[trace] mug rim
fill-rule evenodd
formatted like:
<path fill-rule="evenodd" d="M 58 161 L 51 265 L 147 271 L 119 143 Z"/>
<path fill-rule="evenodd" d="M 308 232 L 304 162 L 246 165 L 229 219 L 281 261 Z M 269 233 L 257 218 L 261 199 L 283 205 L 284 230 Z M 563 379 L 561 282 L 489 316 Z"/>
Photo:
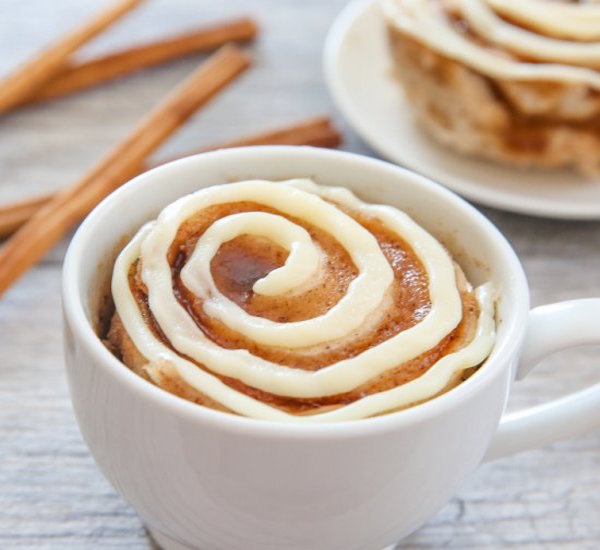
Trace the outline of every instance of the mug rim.
<path fill-rule="evenodd" d="M 286 438 L 324 438 L 357 436 L 394 430 L 440 415 L 483 387 L 501 370 L 510 367 L 509 357 L 513 356 L 525 331 L 527 315 L 529 311 L 529 291 L 527 281 L 518 257 L 500 230 L 478 210 L 453 192 L 424 176 L 385 161 L 350 152 L 303 146 L 269 145 L 223 149 L 190 156 L 161 165 L 137 176 L 110 194 L 91 211 L 78 228 L 70 243 L 63 263 L 61 288 L 64 317 L 75 337 L 100 366 L 131 391 L 172 413 L 194 421 L 208 423 L 221 430 L 247 435 Z M 133 194 L 143 194 L 145 188 L 160 172 L 167 176 L 173 167 L 188 163 L 193 164 L 221 156 L 226 164 L 236 157 L 260 156 L 269 154 L 294 155 L 335 159 L 341 163 L 360 163 L 374 172 L 383 170 L 394 173 L 398 179 L 407 179 L 438 194 L 441 200 L 451 202 L 477 221 L 481 230 L 502 247 L 503 263 L 509 263 L 510 272 L 514 275 L 517 289 L 514 311 L 501 341 L 496 340 L 492 353 L 476 373 L 450 391 L 409 408 L 368 418 L 336 422 L 313 423 L 285 422 L 251 418 L 198 405 L 168 392 L 137 375 L 109 351 L 95 332 L 81 300 L 80 275 L 81 261 L 93 230 L 102 223 L 105 212 L 117 207 L 121 198 Z"/>

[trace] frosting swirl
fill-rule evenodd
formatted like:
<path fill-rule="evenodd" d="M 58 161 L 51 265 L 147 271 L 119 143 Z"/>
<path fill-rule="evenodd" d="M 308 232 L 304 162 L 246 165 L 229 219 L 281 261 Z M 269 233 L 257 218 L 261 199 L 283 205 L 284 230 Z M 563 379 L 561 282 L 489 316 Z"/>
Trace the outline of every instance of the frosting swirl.
<path fill-rule="evenodd" d="M 224 408 L 245 416 L 274 420 L 314 422 L 361 418 L 393 410 L 432 397 L 443 390 L 455 374 L 480 364 L 489 353 L 494 340 L 493 297 L 489 285 L 477 289 L 475 302 L 478 313 L 472 333 L 459 350 L 448 346 L 465 317 L 465 305 L 452 259 L 438 241 L 401 211 L 391 207 L 363 203 L 346 189 L 319 186 L 309 179 L 282 182 L 246 181 L 207 188 L 182 198 L 165 208 L 155 221 L 144 226 L 119 255 L 113 271 L 112 293 L 119 319 L 137 349 L 151 365 L 169 365 L 185 383 Z M 271 311 L 244 305 L 216 272 L 232 268 L 223 252 L 230 244 L 250 237 L 252 246 L 263 243 L 281 249 L 284 260 L 252 275 L 248 291 L 256 303 L 270 303 Z M 428 354 L 437 346 L 442 346 L 427 369 L 406 383 L 376 391 L 363 392 L 359 389 L 387 376 L 398 367 Z M 314 402 L 328 399 L 354 391 L 354 397 L 313 414 L 294 414 L 259 397 L 263 395 Z M 307 318 L 291 315 L 278 301 L 300 303 L 322 284 L 329 284 L 336 299 Z M 398 280 L 399 268 L 393 261 L 403 261 L 412 268 L 404 271 L 406 285 L 423 286 L 408 320 L 390 322 L 386 316 L 401 299 L 412 299 Z M 369 219 L 411 251 L 392 256 L 361 220 Z M 238 205 L 221 217 L 207 220 L 201 231 L 190 240 L 186 224 L 202 213 Z M 340 351 L 366 332 L 378 335 L 370 344 L 346 354 Z M 332 281 L 331 250 L 327 240 L 333 241 L 344 268 Z M 284 362 L 297 356 L 291 367 Z"/>
<path fill-rule="evenodd" d="M 600 38 L 600 6 L 592 4 L 553 2 L 538 0 L 380 0 L 386 18 L 399 30 L 440 53 L 493 78 L 527 81 L 547 81 L 583 84 L 595 89 L 600 89 L 600 42 L 590 42 Z"/>

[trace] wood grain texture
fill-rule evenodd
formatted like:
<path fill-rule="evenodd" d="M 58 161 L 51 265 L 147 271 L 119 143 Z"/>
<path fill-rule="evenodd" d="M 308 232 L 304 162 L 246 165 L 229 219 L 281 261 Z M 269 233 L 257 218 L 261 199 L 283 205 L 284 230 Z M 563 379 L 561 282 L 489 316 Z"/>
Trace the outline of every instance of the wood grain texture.
<path fill-rule="evenodd" d="M 59 285 L 60 265 L 67 243 L 65 239 L 0 300 L 0 524 L 0 548 L 151 548 L 151 543 L 134 511 L 116 494 L 94 465 L 79 434 L 71 409 L 62 364 Z M 84 57 L 154 37 L 155 33 L 169 34 L 228 16 L 251 15 L 260 22 L 262 33 L 252 50 L 257 61 L 253 69 L 185 127 L 157 154 L 159 158 L 333 109 L 321 76 L 321 48 L 328 27 L 345 0 L 289 2 L 278 0 L 208 0 L 201 5 L 185 0 L 152 0 L 80 54 Z M 462 488 L 456 498 L 400 547 L 411 549 L 455 548 L 600 548 L 600 432 L 483 466 Z M 197 65 L 202 55 L 172 65 L 145 71 L 98 89 L 10 114 L 0 123 L 0 202 L 48 191 L 76 178 L 116 143 L 163 94 Z M 535 219 L 485 209 L 485 213 L 501 228 L 522 258 L 531 285 L 533 304 L 600 294 L 600 223 L 569 223 Z M 32 0 L 28 2 L 0 1 L 0 73 L 5 74 L 20 60 L 84 20 L 105 4 L 100 0 Z M 598 348 L 566 353 L 549 360 L 515 388 L 510 408 L 541 402 L 600 379 L 600 356 Z M 371 153 L 338 117 L 349 151 Z"/>

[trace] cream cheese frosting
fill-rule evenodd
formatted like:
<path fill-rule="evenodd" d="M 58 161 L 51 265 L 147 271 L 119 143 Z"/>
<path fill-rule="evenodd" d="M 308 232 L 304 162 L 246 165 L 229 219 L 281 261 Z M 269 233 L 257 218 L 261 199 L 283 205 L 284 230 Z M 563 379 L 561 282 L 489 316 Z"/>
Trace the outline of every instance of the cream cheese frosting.
<path fill-rule="evenodd" d="M 600 6 L 531 0 L 380 0 L 385 18 L 400 31 L 440 53 L 493 78 L 528 81 L 550 81 L 583 84 L 600 90 L 600 42 L 582 42 L 581 38 L 600 39 Z M 453 23 L 450 13 L 457 13 L 479 40 L 462 32 Z"/>

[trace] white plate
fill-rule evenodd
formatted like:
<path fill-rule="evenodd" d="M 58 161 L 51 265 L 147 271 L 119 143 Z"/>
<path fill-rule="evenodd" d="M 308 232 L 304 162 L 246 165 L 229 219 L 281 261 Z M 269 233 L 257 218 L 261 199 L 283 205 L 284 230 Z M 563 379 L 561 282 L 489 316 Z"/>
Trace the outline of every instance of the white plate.
<path fill-rule="evenodd" d="M 600 219 L 600 180 L 587 178 L 566 170 L 553 171 L 519 170 L 456 155 L 433 142 L 416 127 L 398 82 L 391 75 L 392 61 L 389 54 L 383 19 L 375 0 L 357 0 L 345 8 L 333 25 L 327 38 L 324 54 L 325 75 L 331 93 L 338 107 L 354 128 L 375 150 L 388 159 L 428 176 L 467 198 L 479 203 L 511 211 L 539 216 L 569 219 Z"/>

